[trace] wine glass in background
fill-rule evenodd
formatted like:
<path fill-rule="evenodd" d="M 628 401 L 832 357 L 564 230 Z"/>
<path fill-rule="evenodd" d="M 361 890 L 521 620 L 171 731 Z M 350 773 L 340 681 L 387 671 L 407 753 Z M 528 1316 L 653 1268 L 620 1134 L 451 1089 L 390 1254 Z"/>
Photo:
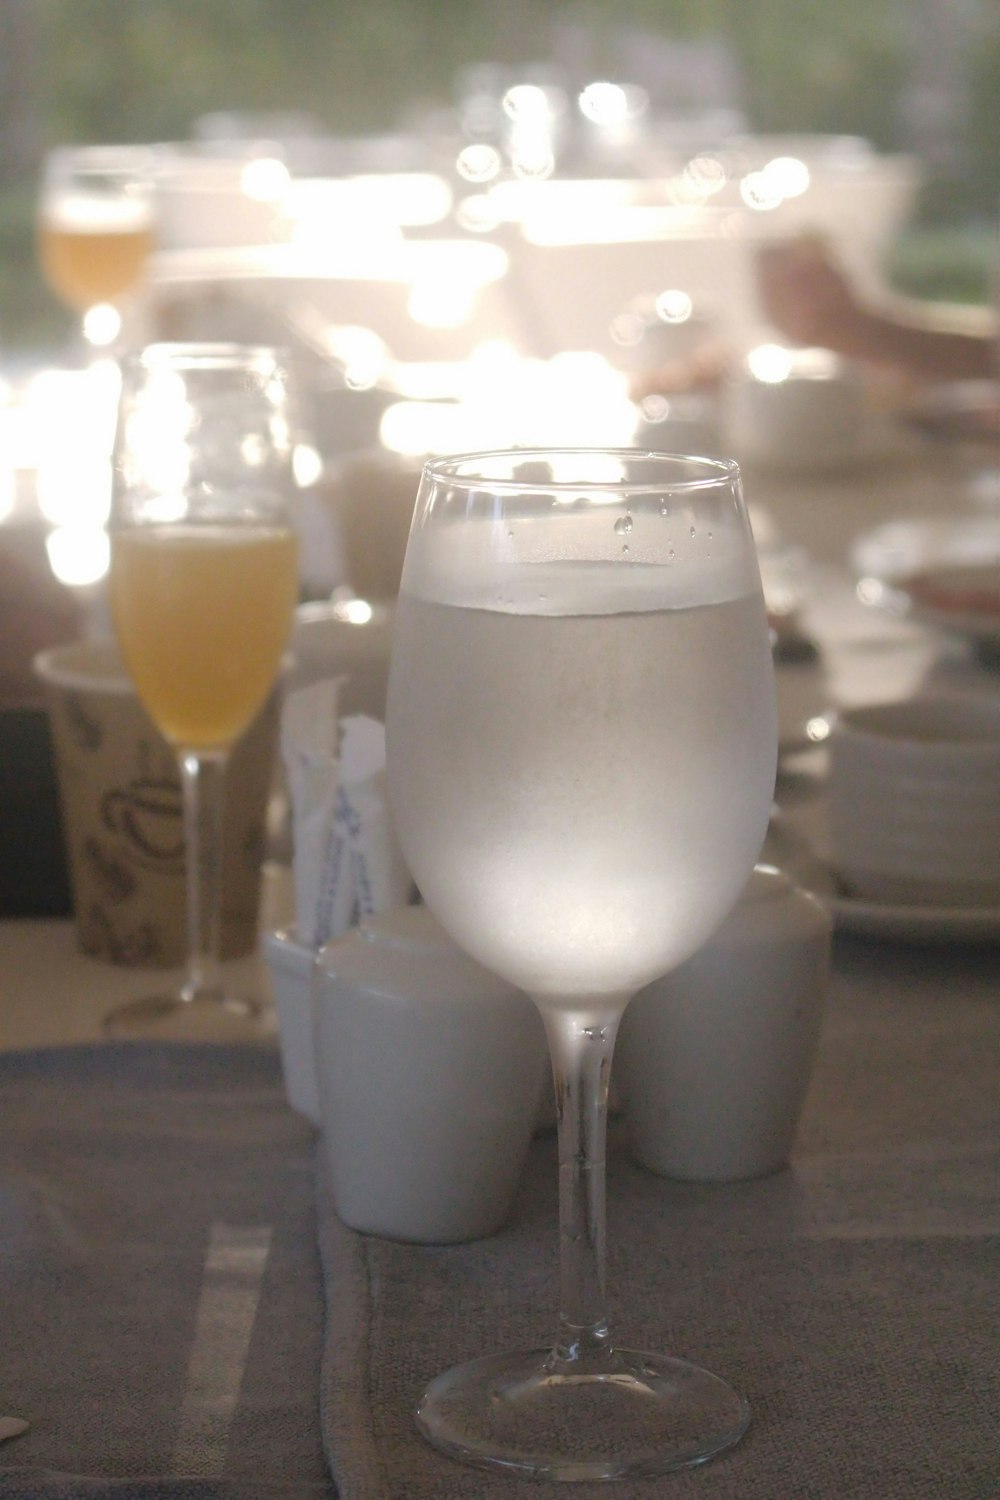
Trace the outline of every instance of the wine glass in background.
<path fill-rule="evenodd" d="M 642 452 L 578 450 L 474 454 L 427 464 L 419 490 L 394 627 L 387 721 L 389 791 L 400 841 L 425 901 L 455 940 L 480 962 L 533 996 L 547 1028 L 555 1080 L 560 1160 L 560 1321 L 553 1348 L 486 1356 L 445 1373 L 430 1385 L 417 1410 L 418 1425 L 431 1443 L 464 1460 L 563 1480 L 651 1474 L 705 1460 L 738 1440 L 750 1419 L 746 1404 L 723 1380 L 682 1360 L 617 1348 L 604 1309 L 604 1150 L 608 1080 L 617 1025 L 632 994 L 694 953 L 737 901 L 762 843 L 773 796 L 777 735 L 771 652 L 755 551 L 735 463 Z"/>
<path fill-rule="evenodd" d="M 288 377 L 275 350 L 228 345 L 159 344 L 124 362 L 114 458 L 109 593 L 115 633 L 140 700 L 177 755 L 183 795 L 188 888 L 189 974 L 179 993 L 141 998 L 110 1014 L 105 1025 L 114 1035 L 167 1034 L 179 1026 L 185 1036 L 237 1034 L 256 1014 L 256 1002 L 227 994 L 220 980 L 219 951 L 222 803 L 227 756 L 272 691 L 290 629 L 298 588 L 297 544 L 290 517 L 292 436 Z"/>
<path fill-rule="evenodd" d="M 84 336 L 92 342 L 111 343 L 119 325 L 122 300 L 140 285 L 153 245 L 153 191 L 147 155 L 137 148 L 110 147 L 56 148 L 46 157 L 38 206 L 38 245 L 42 269 L 53 292 L 83 319 Z"/>

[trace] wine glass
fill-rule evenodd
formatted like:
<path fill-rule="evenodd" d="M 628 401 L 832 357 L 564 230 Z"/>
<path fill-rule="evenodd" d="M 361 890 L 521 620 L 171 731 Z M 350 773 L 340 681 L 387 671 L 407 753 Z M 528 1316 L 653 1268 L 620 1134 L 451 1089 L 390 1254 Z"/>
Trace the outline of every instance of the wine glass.
<path fill-rule="evenodd" d="M 297 544 L 291 521 L 291 432 L 289 383 L 280 357 L 273 349 L 210 344 L 158 344 L 124 363 L 114 457 L 109 597 L 117 640 L 139 698 L 177 755 L 182 788 L 188 879 L 189 973 L 180 993 L 145 997 L 112 1012 L 105 1025 L 114 1034 L 229 1035 L 257 1015 L 256 1002 L 229 995 L 220 981 L 219 951 L 222 806 L 227 755 L 272 691 L 291 625 L 298 589 Z"/>
<path fill-rule="evenodd" d="M 38 206 L 38 248 L 43 271 L 52 290 L 68 307 L 83 316 L 86 337 L 89 313 L 97 306 L 116 303 L 140 284 L 153 244 L 153 196 L 146 154 L 134 147 L 60 147 L 49 153 L 45 161 Z"/>
<path fill-rule="evenodd" d="M 434 1446 L 467 1461 L 559 1480 L 654 1474 L 707 1459 L 739 1440 L 749 1421 L 748 1405 L 721 1379 L 679 1359 L 620 1348 L 612 1340 L 605 1312 L 604 1151 L 608 1079 L 616 1030 L 630 996 L 695 952 L 736 903 L 766 832 L 776 769 L 777 727 L 769 637 L 755 553 L 736 463 L 631 450 L 540 450 L 458 456 L 426 464 L 419 488 L 395 620 L 387 715 L 389 791 L 398 834 L 423 898 L 453 938 L 479 962 L 529 993 L 543 1015 L 553 1063 L 559 1136 L 560 1316 L 553 1347 L 485 1356 L 435 1378 L 418 1405 L 417 1424 Z"/>

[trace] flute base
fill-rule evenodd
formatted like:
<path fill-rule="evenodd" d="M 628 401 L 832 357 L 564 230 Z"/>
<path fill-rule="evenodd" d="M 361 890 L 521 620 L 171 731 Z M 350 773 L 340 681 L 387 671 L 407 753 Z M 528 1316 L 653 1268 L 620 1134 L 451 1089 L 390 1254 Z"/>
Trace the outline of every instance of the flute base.
<path fill-rule="evenodd" d="M 114 1039 L 132 1040 L 230 1043 L 259 1040 L 262 1034 L 261 1023 L 265 1007 L 252 997 L 231 997 L 221 992 L 200 992 L 189 998 L 178 992 L 153 995 L 127 1002 L 108 1013 L 103 1022 L 104 1035 Z"/>
<path fill-rule="evenodd" d="M 724 1380 L 684 1360 L 620 1349 L 603 1359 L 600 1371 L 567 1375 L 546 1350 L 493 1355 L 458 1366 L 431 1382 L 415 1413 L 419 1430 L 433 1446 L 466 1463 L 555 1480 L 574 1481 L 650 1476 L 703 1463 L 736 1444 L 747 1430 L 751 1417 L 747 1403 Z"/>

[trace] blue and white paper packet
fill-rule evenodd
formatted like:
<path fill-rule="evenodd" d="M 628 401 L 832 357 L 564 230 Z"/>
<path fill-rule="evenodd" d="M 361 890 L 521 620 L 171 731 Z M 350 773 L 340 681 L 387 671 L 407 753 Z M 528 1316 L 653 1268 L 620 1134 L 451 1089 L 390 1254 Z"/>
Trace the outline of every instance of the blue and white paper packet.
<path fill-rule="evenodd" d="M 414 886 L 392 829 L 385 782 L 385 729 L 379 721 L 360 714 L 338 719 L 336 678 L 308 685 L 289 694 L 284 705 L 281 740 L 292 811 L 293 872 L 298 940 L 315 950 L 374 913 L 409 903 Z"/>

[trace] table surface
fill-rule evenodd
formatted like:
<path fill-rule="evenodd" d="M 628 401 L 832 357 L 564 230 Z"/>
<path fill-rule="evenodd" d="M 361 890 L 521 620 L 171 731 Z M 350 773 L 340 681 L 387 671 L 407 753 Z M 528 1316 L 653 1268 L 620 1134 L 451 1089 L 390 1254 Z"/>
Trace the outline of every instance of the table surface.
<path fill-rule="evenodd" d="M 168 992 L 183 981 L 181 971 L 122 967 L 83 955 L 77 946 L 73 921 L 57 919 L 0 920 L 0 1051 L 96 1042 L 103 1038 L 102 1021 L 111 1009 L 147 993 Z M 259 952 L 222 966 L 236 993 L 256 994 L 266 1004 L 258 1030 L 259 1039 L 273 1042 L 276 1035 L 271 999 L 270 976 Z M 290 882 L 286 869 L 268 864 L 263 878 L 260 923 L 262 933 L 285 925 L 292 913 Z"/>
<path fill-rule="evenodd" d="M 986 514 L 970 496 L 970 471 L 934 451 L 922 463 L 918 454 L 899 464 L 873 464 L 849 474 L 810 476 L 748 474 L 750 501 L 766 510 L 783 538 L 806 546 L 813 563 L 803 623 L 821 645 L 818 688 L 833 705 L 903 695 L 928 682 L 996 697 L 1000 678 L 977 664 L 965 643 L 865 608 L 855 598 L 845 561 L 853 537 L 894 517 Z M 834 1096 L 822 1083 L 857 1058 L 883 1058 L 871 1107 L 888 1089 L 907 1090 L 906 1068 L 921 1036 L 959 1036 L 977 1058 L 995 1042 L 996 1008 L 1000 1003 L 1000 946 L 945 944 L 926 949 L 879 938 L 839 934 L 835 942 L 828 1039 L 807 1121 L 811 1137 L 822 1138 L 826 1108 L 835 1109 Z M 100 1040 L 102 1017 L 111 1006 L 136 994 L 151 976 L 87 959 L 76 950 L 71 922 L 42 920 L 0 921 L 0 1052 Z M 822 802 L 823 752 L 821 746 L 787 758 L 778 783 L 778 804 L 806 830 Z M 278 926 L 290 916 L 289 885 L 283 872 L 270 870 L 265 885 L 262 927 Z M 958 1224 L 959 1235 L 978 1237 L 996 1231 L 995 1201 L 987 1213 L 980 1202 L 968 1224 Z M 267 975 L 256 957 L 238 967 L 242 979 L 267 991 Z M 942 1241 L 956 1229 L 950 1220 L 937 1226 Z M 947 1136 L 947 1111 L 936 1121 L 942 1140 Z M 965 1497 L 960 1487 L 936 1492 Z M 262 1037 L 273 1040 L 273 1027 L 265 1026 Z M 4 1494 L 34 1493 L 2 1488 Z"/>

